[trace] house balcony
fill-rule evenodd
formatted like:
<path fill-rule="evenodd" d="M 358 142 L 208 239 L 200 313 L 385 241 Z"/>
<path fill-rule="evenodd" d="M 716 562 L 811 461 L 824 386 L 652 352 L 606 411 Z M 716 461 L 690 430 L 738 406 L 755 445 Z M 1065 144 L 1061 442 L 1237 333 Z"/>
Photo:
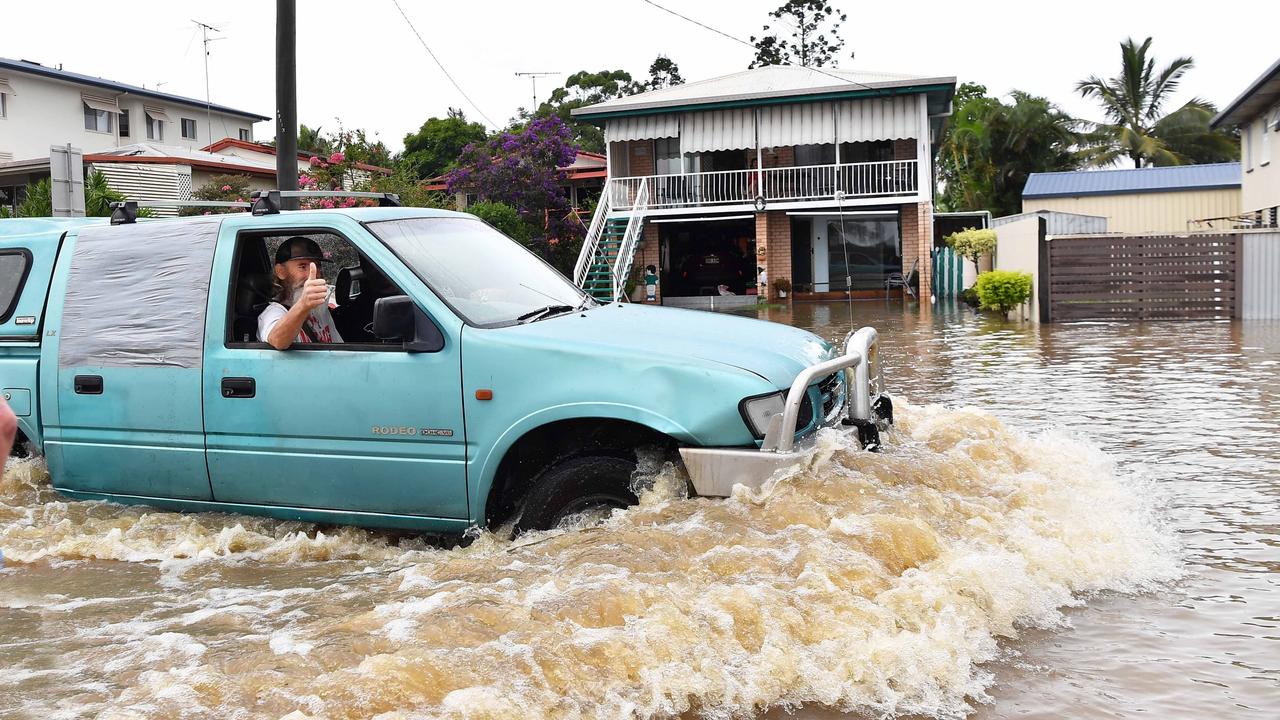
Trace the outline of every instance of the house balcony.
<path fill-rule="evenodd" d="M 641 185 L 647 185 L 647 215 L 676 215 L 702 211 L 747 211 L 833 207 L 838 203 L 849 207 L 928 201 L 929 187 L 921 188 L 921 163 L 915 159 L 700 172 L 610 178 L 607 188 L 615 214 L 625 214 L 633 204 Z"/>

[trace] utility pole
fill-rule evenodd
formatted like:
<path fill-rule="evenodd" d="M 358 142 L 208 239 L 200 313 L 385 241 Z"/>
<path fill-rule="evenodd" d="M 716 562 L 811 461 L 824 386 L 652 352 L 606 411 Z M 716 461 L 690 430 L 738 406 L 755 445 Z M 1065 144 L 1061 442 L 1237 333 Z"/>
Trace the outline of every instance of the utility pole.
<path fill-rule="evenodd" d="M 515 76 L 526 76 L 530 78 L 532 86 L 532 104 L 530 108 L 530 115 L 534 114 L 538 108 L 536 88 L 536 79 L 539 77 L 545 77 L 559 75 L 559 72 L 516 72 Z"/>
<path fill-rule="evenodd" d="M 209 43 L 223 38 L 213 38 L 212 40 L 207 36 L 210 29 L 216 33 L 222 32 L 220 30 L 210 25 L 196 20 L 191 21 L 201 28 L 202 33 L 204 56 L 204 70 L 206 90 L 206 134 L 207 132 L 206 144 L 213 143 L 213 138 L 211 124 L 211 101 L 208 64 L 209 54 Z"/>
<path fill-rule="evenodd" d="M 281 190 L 298 190 L 297 135 L 296 60 L 296 0 L 277 0 L 276 37 L 276 144 L 277 188 Z M 299 204 L 296 198 L 281 198 L 282 209 L 298 209 Z"/>

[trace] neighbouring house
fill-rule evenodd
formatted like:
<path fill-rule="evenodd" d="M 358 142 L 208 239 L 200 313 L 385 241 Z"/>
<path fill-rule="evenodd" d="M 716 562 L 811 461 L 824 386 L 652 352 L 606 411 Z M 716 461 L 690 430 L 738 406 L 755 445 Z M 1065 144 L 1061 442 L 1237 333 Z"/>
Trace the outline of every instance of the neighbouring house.
<path fill-rule="evenodd" d="M 1105 170 L 1087 170 L 1030 174 L 1022 194 L 1022 212 L 1027 213 L 1041 210 L 1106 217 L 1109 232 L 1183 232 L 1231 227 L 1241 208 L 1240 163 L 1208 164 Z"/>
<path fill-rule="evenodd" d="M 580 209 L 594 202 L 599 198 L 607 176 L 606 155 L 579 150 L 573 163 L 559 168 L 564 174 L 565 183 L 562 189 L 572 208 Z M 471 204 L 480 200 L 477 196 L 471 193 L 455 192 L 454 196 L 457 209 L 464 210 Z M 447 192 L 447 187 L 441 178 L 433 178 L 423 187 L 428 191 Z"/>
<path fill-rule="evenodd" d="M 276 152 L 273 146 L 226 138 L 201 149 L 196 149 L 141 143 L 84 155 L 87 169 L 101 172 L 113 188 L 131 199 L 172 200 L 189 200 L 192 191 L 208 183 L 216 175 L 233 174 L 249 177 L 249 190 L 272 189 L 276 187 Z M 349 186 L 377 175 L 390 175 L 391 169 L 356 163 L 357 176 L 343 183 Z M 310 167 L 310 154 L 298 153 L 299 167 L 303 172 Z M 159 216 L 175 215 L 178 209 L 161 207 L 153 210 Z"/>
<path fill-rule="evenodd" d="M 215 138 L 228 137 L 251 141 L 254 123 L 270 117 L 176 95 L 47 66 L 35 62 L 0 58 L 0 204 L 13 208 L 29 182 L 49 176 L 50 145 L 71 145 L 87 154 L 107 152 L 142 143 L 197 151 Z"/>
<path fill-rule="evenodd" d="M 1241 226 L 1280 228 L 1280 61 L 1277 61 L 1249 85 L 1247 89 L 1211 121 L 1213 129 L 1226 128 L 1238 128 L 1240 133 L 1242 162 Z"/>
<path fill-rule="evenodd" d="M 611 275 L 616 281 L 652 264 L 660 275 L 658 302 L 695 306 L 724 302 L 724 290 L 754 303 L 761 268 L 770 281 L 788 279 L 801 299 L 830 292 L 883 295 L 888 275 L 918 270 L 921 298 L 930 296 L 934 151 L 955 90 L 955 78 L 785 66 L 770 66 L 625 97 L 574 110 L 572 117 L 604 127 L 609 172 L 597 219 L 587 237 L 574 280 L 587 287 L 590 278 Z M 596 287 L 598 298 L 617 295 Z"/>

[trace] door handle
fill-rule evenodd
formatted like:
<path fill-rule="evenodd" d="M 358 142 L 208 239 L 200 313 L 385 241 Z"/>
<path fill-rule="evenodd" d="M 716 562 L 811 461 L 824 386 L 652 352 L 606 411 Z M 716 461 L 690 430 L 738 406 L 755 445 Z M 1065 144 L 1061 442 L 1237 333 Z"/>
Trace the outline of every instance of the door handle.
<path fill-rule="evenodd" d="M 256 386 L 255 379 L 250 377 L 227 377 L 222 379 L 221 384 L 222 397 L 227 398 L 251 398 L 255 397 L 256 391 Z"/>
<path fill-rule="evenodd" d="M 103 394 L 103 378 L 98 375 L 76 375 L 74 378 L 74 392 L 77 394 Z"/>

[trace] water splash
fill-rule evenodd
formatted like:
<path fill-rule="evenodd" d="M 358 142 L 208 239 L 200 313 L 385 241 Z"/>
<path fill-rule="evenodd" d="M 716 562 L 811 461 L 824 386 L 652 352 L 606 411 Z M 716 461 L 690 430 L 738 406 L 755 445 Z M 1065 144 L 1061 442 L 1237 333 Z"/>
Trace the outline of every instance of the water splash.
<path fill-rule="evenodd" d="M 1061 626 L 1061 610 L 1098 591 L 1139 592 L 1178 576 L 1176 551 L 1147 491 L 1094 448 L 1063 434 L 1022 435 L 979 410 L 903 404 L 885 453 L 867 454 L 827 432 L 813 461 L 782 474 L 756 493 L 741 489 L 729 500 L 685 499 L 679 470 L 655 465 L 640 505 L 594 526 L 527 535 L 513 541 L 486 532 L 465 548 L 435 549 L 417 541 L 351 529 L 320 532 L 308 525 L 229 515 L 185 515 L 57 499 L 37 463 L 19 463 L 0 483 L 0 544 L 16 573 L 54 561 L 81 568 L 109 559 L 166 570 L 178 564 L 160 600 L 129 604 L 77 623 L 59 651 L 72 687 L 44 686 L 60 707 L 141 717 L 218 716 L 227 707 L 253 708 L 246 716 L 354 718 L 401 712 L 414 716 L 595 718 L 753 715 L 770 708 L 817 704 L 856 713 L 961 716 L 983 698 L 992 678 L 983 668 L 1027 628 Z M 0 680 L 0 694 L 21 690 L 28 681 Z M 46 608 L 38 611 L 64 617 L 77 611 Z"/>

